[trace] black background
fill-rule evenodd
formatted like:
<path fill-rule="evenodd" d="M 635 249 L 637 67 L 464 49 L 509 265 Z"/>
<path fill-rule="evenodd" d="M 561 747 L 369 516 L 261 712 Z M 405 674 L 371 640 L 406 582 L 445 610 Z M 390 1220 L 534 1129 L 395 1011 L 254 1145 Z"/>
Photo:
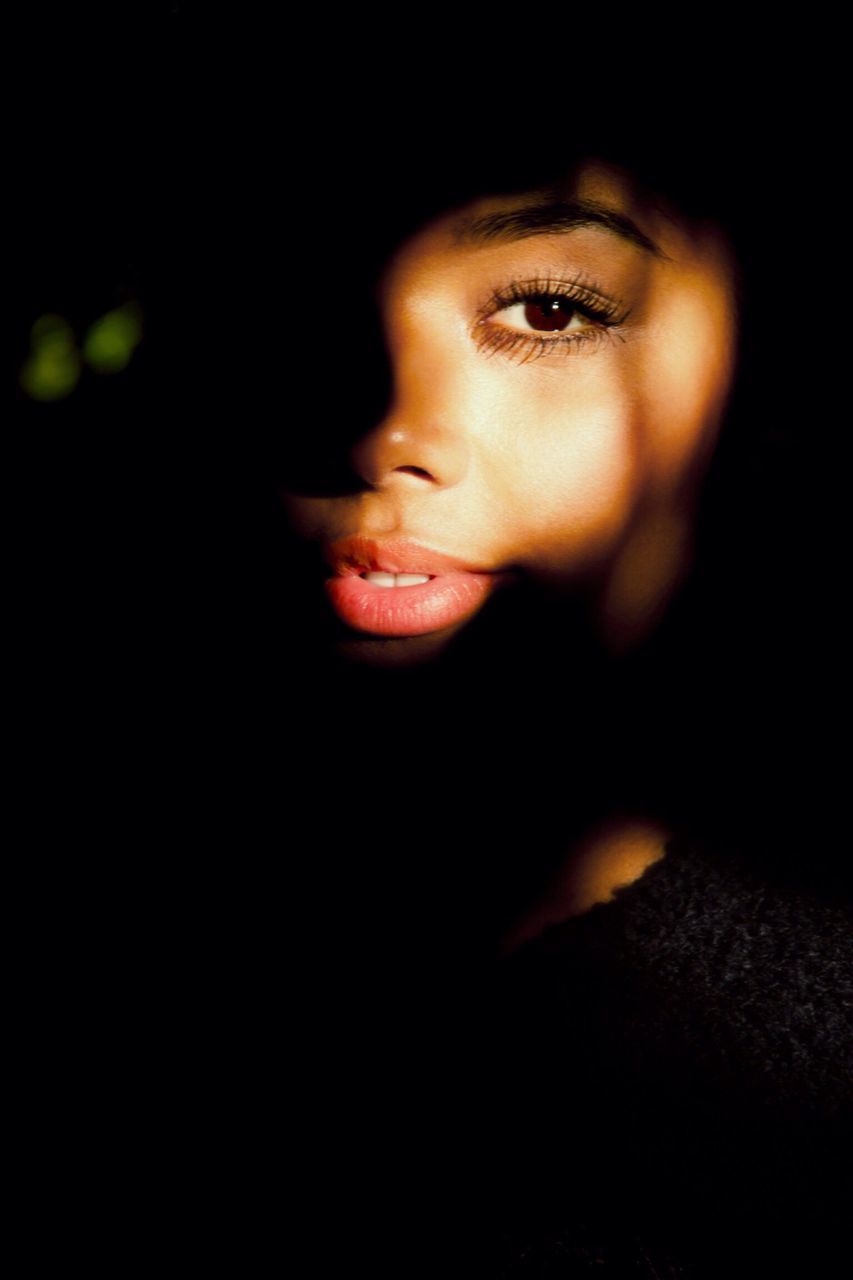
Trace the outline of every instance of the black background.
<path fill-rule="evenodd" d="M 236 1256 L 246 1257 L 280 1212 L 282 1151 L 299 1152 L 289 1173 L 310 1187 L 315 1152 L 282 1085 L 292 1067 L 307 1117 L 324 1105 L 294 1045 L 326 1043 L 328 1021 L 353 1019 L 354 996 L 394 964 L 394 1002 L 429 1000 L 489 955 L 494 938 L 573 831 L 612 799 L 652 794 L 681 821 L 730 831 L 770 873 L 837 896 L 844 880 L 843 693 L 845 323 L 847 307 L 834 107 L 811 52 L 778 31 L 750 51 L 735 28 L 663 33 L 528 20 L 495 39 L 494 16 L 467 41 L 444 15 L 427 12 L 399 32 L 363 15 L 317 33 L 243 8 L 216 13 L 181 4 L 47 21 L 25 41 L 10 176 L 13 381 L 26 357 L 32 320 L 50 310 L 66 316 L 78 332 L 129 295 L 143 306 L 144 339 L 127 370 L 110 378 L 87 371 L 66 401 L 40 405 L 17 390 L 7 482 L 13 521 L 16 765 L 25 814 L 12 860 L 16 951 L 31 1086 L 29 1169 L 66 1243 L 108 1264 L 114 1240 L 154 1258 L 174 1228 L 188 1257 L 224 1245 L 215 1205 L 226 1204 Z M 726 221 L 745 265 L 745 327 L 741 373 L 703 514 L 695 585 L 676 602 L 668 633 L 626 666 L 556 687 L 527 660 L 522 634 L 411 676 L 344 672 L 313 652 L 280 584 L 301 570 L 275 502 L 275 486 L 310 429 L 343 439 L 376 418 L 385 374 L 350 395 L 375 338 L 366 330 L 346 349 L 312 322 L 332 289 L 342 312 L 356 309 L 388 241 L 496 172 L 520 182 L 573 130 L 572 147 L 617 149 Z M 657 720 L 652 749 L 638 761 L 630 726 L 652 706 Z M 310 1193 L 309 1254 L 337 1248 Z M 364 1015 L 381 1024 L 389 1002 Z"/>

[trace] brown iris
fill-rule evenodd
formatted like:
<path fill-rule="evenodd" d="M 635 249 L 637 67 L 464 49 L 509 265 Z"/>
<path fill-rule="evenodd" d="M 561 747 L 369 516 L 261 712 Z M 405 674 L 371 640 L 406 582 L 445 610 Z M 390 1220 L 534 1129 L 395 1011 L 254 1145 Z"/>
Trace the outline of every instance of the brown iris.
<path fill-rule="evenodd" d="M 566 328 L 578 310 L 576 305 L 566 299 L 555 297 L 547 297 L 530 301 L 525 305 L 524 312 L 525 322 L 535 329 L 542 331 L 558 331 Z"/>

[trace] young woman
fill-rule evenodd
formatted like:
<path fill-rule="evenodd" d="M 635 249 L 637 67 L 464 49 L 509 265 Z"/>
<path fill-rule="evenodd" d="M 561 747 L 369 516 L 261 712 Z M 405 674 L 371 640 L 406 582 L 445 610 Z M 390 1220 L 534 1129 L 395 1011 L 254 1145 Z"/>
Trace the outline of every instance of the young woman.
<path fill-rule="evenodd" d="M 320 857 L 298 859 L 296 896 L 307 907 L 294 937 L 307 947 L 322 921 L 321 990 L 362 1047 L 340 1076 L 321 1049 L 307 1060 L 323 1101 L 322 1134 L 343 1166 L 348 1222 L 393 1268 L 462 1275 L 775 1275 L 784 1262 L 830 1257 L 841 1210 L 842 1066 L 849 1034 L 837 988 L 848 936 L 838 901 L 805 887 L 797 816 L 779 793 L 803 709 L 794 690 L 780 707 L 775 689 L 800 633 L 768 647 L 786 553 L 785 397 L 760 383 L 773 237 L 755 216 L 748 166 L 704 138 L 688 159 L 674 139 L 653 146 L 623 126 L 611 135 L 524 137 L 517 150 L 409 139 L 409 155 L 382 180 L 363 153 L 326 175 L 347 198 L 347 259 L 286 322 L 314 343 L 298 368 L 309 395 L 279 435 L 276 653 L 285 677 L 277 713 L 300 754 L 290 795 Z M 368 1147 L 384 1171 L 356 1192 Z M 373 1197 L 383 1203 L 381 1225 L 369 1226 Z"/>

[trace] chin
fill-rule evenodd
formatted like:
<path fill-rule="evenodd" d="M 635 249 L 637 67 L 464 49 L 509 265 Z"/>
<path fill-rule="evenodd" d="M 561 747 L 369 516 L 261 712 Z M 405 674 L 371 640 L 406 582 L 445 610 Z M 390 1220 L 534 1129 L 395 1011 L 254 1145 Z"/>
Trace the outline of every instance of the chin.
<path fill-rule="evenodd" d="M 354 634 L 338 641 L 335 648 L 339 658 L 357 665 L 384 668 L 399 668 L 425 666 L 437 660 L 445 653 L 461 627 L 457 625 L 424 635 L 405 637 L 383 637 Z"/>

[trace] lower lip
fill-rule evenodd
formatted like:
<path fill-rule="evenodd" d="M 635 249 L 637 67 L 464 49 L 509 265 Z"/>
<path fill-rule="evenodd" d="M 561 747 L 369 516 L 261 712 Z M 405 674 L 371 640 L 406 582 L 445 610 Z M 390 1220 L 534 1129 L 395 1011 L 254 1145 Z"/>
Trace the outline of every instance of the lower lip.
<path fill-rule="evenodd" d="M 341 620 L 354 629 L 374 635 L 399 637 L 425 635 L 461 621 L 475 612 L 484 602 L 499 580 L 499 575 L 467 572 L 455 572 L 434 577 L 425 583 L 399 587 L 381 587 L 356 575 L 335 577 L 326 581 L 326 589 L 333 608 Z"/>

